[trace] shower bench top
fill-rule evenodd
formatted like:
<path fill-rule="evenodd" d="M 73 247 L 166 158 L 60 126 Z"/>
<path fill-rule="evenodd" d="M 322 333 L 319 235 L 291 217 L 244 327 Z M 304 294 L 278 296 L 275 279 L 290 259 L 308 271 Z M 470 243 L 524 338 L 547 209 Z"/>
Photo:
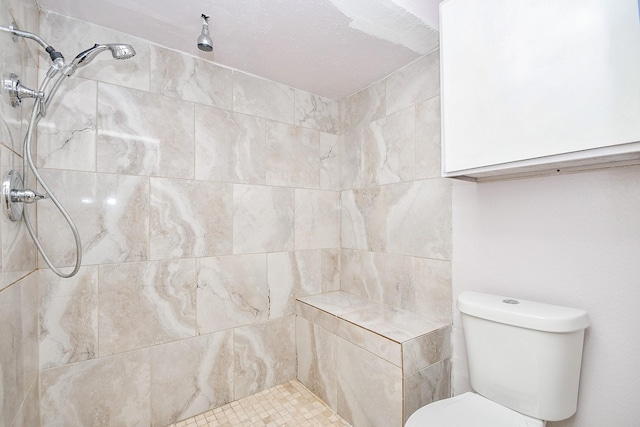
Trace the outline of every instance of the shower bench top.
<path fill-rule="evenodd" d="M 450 351 L 450 323 L 433 320 L 425 316 L 374 301 L 342 291 L 337 291 L 317 295 L 297 298 L 296 309 L 298 315 L 306 320 L 355 344 L 402 368 L 405 375 L 412 373 L 447 357 Z"/>

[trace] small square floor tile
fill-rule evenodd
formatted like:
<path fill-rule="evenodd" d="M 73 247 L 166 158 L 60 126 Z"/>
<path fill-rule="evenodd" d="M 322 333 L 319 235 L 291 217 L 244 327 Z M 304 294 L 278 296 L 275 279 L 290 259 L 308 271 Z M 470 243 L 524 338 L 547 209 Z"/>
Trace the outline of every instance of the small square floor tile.
<path fill-rule="evenodd" d="M 350 425 L 296 379 L 217 408 L 175 424 L 175 427 L 205 426 L 210 427 L 233 427 L 237 426 L 246 427 L 303 427 L 307 426 L 322 427 L 351 427 Z"/>

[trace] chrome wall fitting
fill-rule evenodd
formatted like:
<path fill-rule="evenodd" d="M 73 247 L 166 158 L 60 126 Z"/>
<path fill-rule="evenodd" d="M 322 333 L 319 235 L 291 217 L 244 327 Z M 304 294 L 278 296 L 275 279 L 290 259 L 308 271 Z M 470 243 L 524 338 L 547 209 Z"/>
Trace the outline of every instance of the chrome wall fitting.
<path fill-rule="evenodd" d="M 19 30 L 19 29 L 15 21 L 12 21 L 9 26 L 9 28 L 12 33 L 12 38 L 13 42 L 17 42 L 18 41 L 18 37 L 14 32 L 15 30 Z"/>
<path fill-rule="evenodd" d="M 12 170 L 5 175 L 1 188 L 3 208 L 11 221 L 18 221 L 22 218 L 23 212 L 23 203 L 31 204 L 43 199 L 47 198 L 47 194 L 41 194 L 29 189 L 24 189 L 23 181 L 18 171 Z"/>
<path fill-rule="evenodd" d="M 4 210 L 11 221 L 18 221 L 22 218 L 23 210 L 23 203 L 16 203 L 12 202 L 11 191 L 15 189 L 23 190 L 23 182 L 19 173 L 15 170 L 11 170 L 6 174 L 2 183 L 1 192 L 2 190 L 2 201 Z"/>
<path fill-rule="evenodd" d="M 22 85 L 19 76 L 13 73 L 7 73 L 3 76 L 2 83 L 2 89 L 7 95 L 9 101 L 12 107 L 19 107 L 23 98 L 36 98 L 41 101 L 43 101 L 45 96 L 43 92 L 30 89 Z"/>

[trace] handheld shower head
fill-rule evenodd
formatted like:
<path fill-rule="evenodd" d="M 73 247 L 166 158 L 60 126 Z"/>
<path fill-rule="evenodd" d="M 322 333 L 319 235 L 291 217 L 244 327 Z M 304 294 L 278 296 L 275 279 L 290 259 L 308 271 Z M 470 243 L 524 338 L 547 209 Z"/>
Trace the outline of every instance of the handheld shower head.
<path fill-rule="evenodd" d="M 113 59 L 122 60 L 128 59 L 136 55 L 134 48 L 130 45 L 126 44 L 112 44 L 108 45 L 111 50 Z"/>
<path fill-rule="evenodd" d="M 110 50 L 114 59 L 127 59 L 133 57 L 136 53 L 133 47 L 127 44 L 95 44 L 94 46 L 78 54 L 73 60 L 70 65 L 74 70 L 79 67 L 86 65 L 92 61 L 98 54 L 108 49 Z"/>
<path fill-rule="evenodd" d="M 213 49 L 213 42 L 209 34 L 208 25 L 209 16 L 203 14 L 201 15 L 203 22 L 201 34 L 198 38 L 197 43 L 198 48 L 203 51 L 207 52 L 211 52 Z"/>

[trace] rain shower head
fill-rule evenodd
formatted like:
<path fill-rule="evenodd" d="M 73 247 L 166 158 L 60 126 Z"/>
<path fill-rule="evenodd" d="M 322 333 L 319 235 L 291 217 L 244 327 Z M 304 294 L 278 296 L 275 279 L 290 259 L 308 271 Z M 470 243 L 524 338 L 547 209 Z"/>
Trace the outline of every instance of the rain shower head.
<path fill-rule="evenodd" d="M 92 61 L 98 54 L 108 49 L 111 51 L 113 58 L 118 59 L 128 59 L 135 56 L 136 52 L 132 46 L 127 44 L 95 44 L 94 46 L 78 54 L 73 60 L 70 65 L 74 70 L 79 67 L 86 65 Z"/>
<path fill-rule="evenodd" d="M 202 14 L 203 23 L 202 27 L 201 34 L 198 38 L 197 43 L 198 48 L 203 51 L 207 52 L 211 52 L 213 49 L 213 42 L 210 36 L 208 28 L 208 24 L 209 16 Z"/>

